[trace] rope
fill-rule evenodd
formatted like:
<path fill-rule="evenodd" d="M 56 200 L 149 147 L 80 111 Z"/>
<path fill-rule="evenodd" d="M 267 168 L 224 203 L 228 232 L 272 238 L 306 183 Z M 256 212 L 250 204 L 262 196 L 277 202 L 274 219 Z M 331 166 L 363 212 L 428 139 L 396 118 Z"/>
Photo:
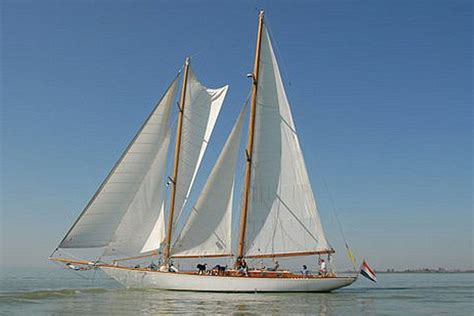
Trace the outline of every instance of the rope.
<path fill-rule="evenodd" d="M 322 177 L 323 182 L 328 193 L 332 206 L 333 210 L 333 214 L 336 220 L 341 234 L 344 241 L 348 256 L 351 262 L 355 272 L 356 270 L 357 272 L 356 260 L 348 244 L 342 225 L 338 215 L 334 200 L 331 193 L 329 189 L 326 181 L 324 177 Z"/>

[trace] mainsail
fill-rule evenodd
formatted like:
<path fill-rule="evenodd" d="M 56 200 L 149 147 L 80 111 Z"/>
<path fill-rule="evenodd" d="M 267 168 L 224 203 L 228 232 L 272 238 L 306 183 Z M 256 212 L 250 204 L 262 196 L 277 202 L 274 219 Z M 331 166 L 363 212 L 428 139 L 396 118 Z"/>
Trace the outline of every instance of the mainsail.
<path fill-rule="evenodd" d="M 188 218 L 172 249 L 172 257 L 212 256 L 227 255 L 231 254 L 231 223 L 234 185 L 238 151 L 240 144 L 242 124 L 246 107 L 244 107 L 239 115 L 237 120 L 210 174 L 196 203 L 192 208 Z"/>
<path fill-rule="evenodd" d="M 202 85 L 191 70 L 189 70 L 188 81 L 186 88 L 185 109 L 183 116 L 182 141 L 180 149 L 179 168 L 178 175 L 176 181 L 176 198 L 174 207 L 175 209 L 173 222 L 176 224 L 183 210 L 191 189 L 211 135 L 228 89 L 228 85 L 217 89 L 209 89 Z"/>
<path fill-rule="evenodd" d="M 169 140 L 169 120 L 177 83 L 177 77 L 171 84 L 128 147 L 86 207 L 64 238 L 58 248 L 93 248 L 114 245 L 117 249 L 135 247 L 138 253 L 142 248 L 156 221 L 163 203 L 162 187 Z M 136 227 L 140 227 L 140 232 L 136 231 Z"/>
<path fill-rule="evenodd" d="M 267 29 L 264 26 L 261 46 L 256 113 L 254 147 L 252 159 L 252 172 L 245 242 L 245 256 L 262 256 L 280 254 L 302 253 L 321 250 L 327 250 L 328 246 L 320 221 L 314 197 L 299 143 L 288 100 L 286 95 L 278 66 Z"/>

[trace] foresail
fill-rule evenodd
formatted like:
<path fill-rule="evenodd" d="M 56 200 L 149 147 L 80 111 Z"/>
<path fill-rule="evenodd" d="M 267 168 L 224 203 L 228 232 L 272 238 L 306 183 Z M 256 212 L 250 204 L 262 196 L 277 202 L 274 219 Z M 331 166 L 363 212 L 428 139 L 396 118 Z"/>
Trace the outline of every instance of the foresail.
<path fill-rule="evenodd" d="M 190 192 L 215 124 L 227 91 L 228 85 L 218 89 L 209 89 L 202 85 L 190 69 L 188 76 L 188 83 L 186 88 L 185 107 L 181 139 L 182 139 L 178 174 L 176 182 L 175 218 L 173 222 L 177 223 Z"/>
<path fill-rule="evenodd" d="M 161 244 L 165 239 L 166 234 L 165 233 L 165 224 L 164 205 L 163 201 L 158 217 L 155 222 L 151 232 L 141 250 L 139 252 L 144 253 L 150 252 L 156 250 L 160 248 Z"/>
<path fill-rule="evenodd" d="M 186 222 L 172 249 L 172 256 L 202 256 L 223 255 L 231 253 L 231 224 L 234 184 L 237 161 L 237 155 L 240 144 L 242 125 L 245 107 L 244 107 L 239 116 L 212 170 L 196 203 L 192 209 Z"/>
<path fill-rule="evenodd" d="M 247 220 L 246 247 L 245 255 L 250 256 L 299 252 L 306 252 L 327 249 L 328 245 L 321 224 L 314 197 L 296 132 L 291 112 L 268 32 L 264 27 L 261 49 L 256 114 L 255 140 L 252 161 L 252 170 L 250 202 Z"/>
<path fill-rule="evenodd" d="M 116 242 L 123 237 L 120 232 L 125 222 L 131 222 L 126 218 L 133 217 L 132 212 L 139 211 L 140 215 L 134 219 L 141 222 L 150 222 L 149 214 L 153 212 L 157 215 L 162 203 L 162 196 L 153 196 L 160 190 L 159 186 L 163 184 L 163 159 L 166 155 L 169 141 L 169 119 L 177 83 L 177 77 L 171 84 L 164 95 L 145 122 L 135 137 L 93 197 L 60 244 L 58 248 L 90 248 L 108 246 L 114 237 Z M 134 238 L 133 234 L 130 238 Z"/>
<path fill-rule="evenodd" d="M 113 237 L 106 250 L 105 255 L 110 255 L 117 257 L 131 256 L 143 252 L 153 251 L 159 248 L 165 234 L 164 223 L 163 218 L 165 193 L 166 163 L 167 156 L 170 140 L 169 130 L 153 162 L 144 178 L 140 186 L 121 221 Z"/>

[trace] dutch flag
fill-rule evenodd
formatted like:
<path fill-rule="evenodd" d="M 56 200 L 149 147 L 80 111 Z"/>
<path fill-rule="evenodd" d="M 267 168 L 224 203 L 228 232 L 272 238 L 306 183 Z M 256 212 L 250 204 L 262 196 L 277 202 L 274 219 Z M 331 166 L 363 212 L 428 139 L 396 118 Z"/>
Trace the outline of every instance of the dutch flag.
<path fill-rule="evenodd" d="M 360 268 L 360 274 L 372 281 L 375 282 L 377 282 L 375 273 L 368 265 L 365 260 L 364 260 Z"/>

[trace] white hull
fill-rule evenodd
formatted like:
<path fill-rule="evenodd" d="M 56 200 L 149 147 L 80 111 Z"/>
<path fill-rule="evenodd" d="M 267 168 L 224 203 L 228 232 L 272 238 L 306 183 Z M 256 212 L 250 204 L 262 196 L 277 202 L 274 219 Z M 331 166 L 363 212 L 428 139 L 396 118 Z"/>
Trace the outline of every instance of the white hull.
<path fill-rule="evenodd" d="M 358 278 L 356 277 L 304 278 L 270 278 L 248 277 L 216 276 L 149 271 L 107 266 L 100 266 L 102 270 L 117 281 L 128 288 L 150 288 L 166 290 L 198 291 L 217 292 L 327 292 L 350 285 Z"/>

